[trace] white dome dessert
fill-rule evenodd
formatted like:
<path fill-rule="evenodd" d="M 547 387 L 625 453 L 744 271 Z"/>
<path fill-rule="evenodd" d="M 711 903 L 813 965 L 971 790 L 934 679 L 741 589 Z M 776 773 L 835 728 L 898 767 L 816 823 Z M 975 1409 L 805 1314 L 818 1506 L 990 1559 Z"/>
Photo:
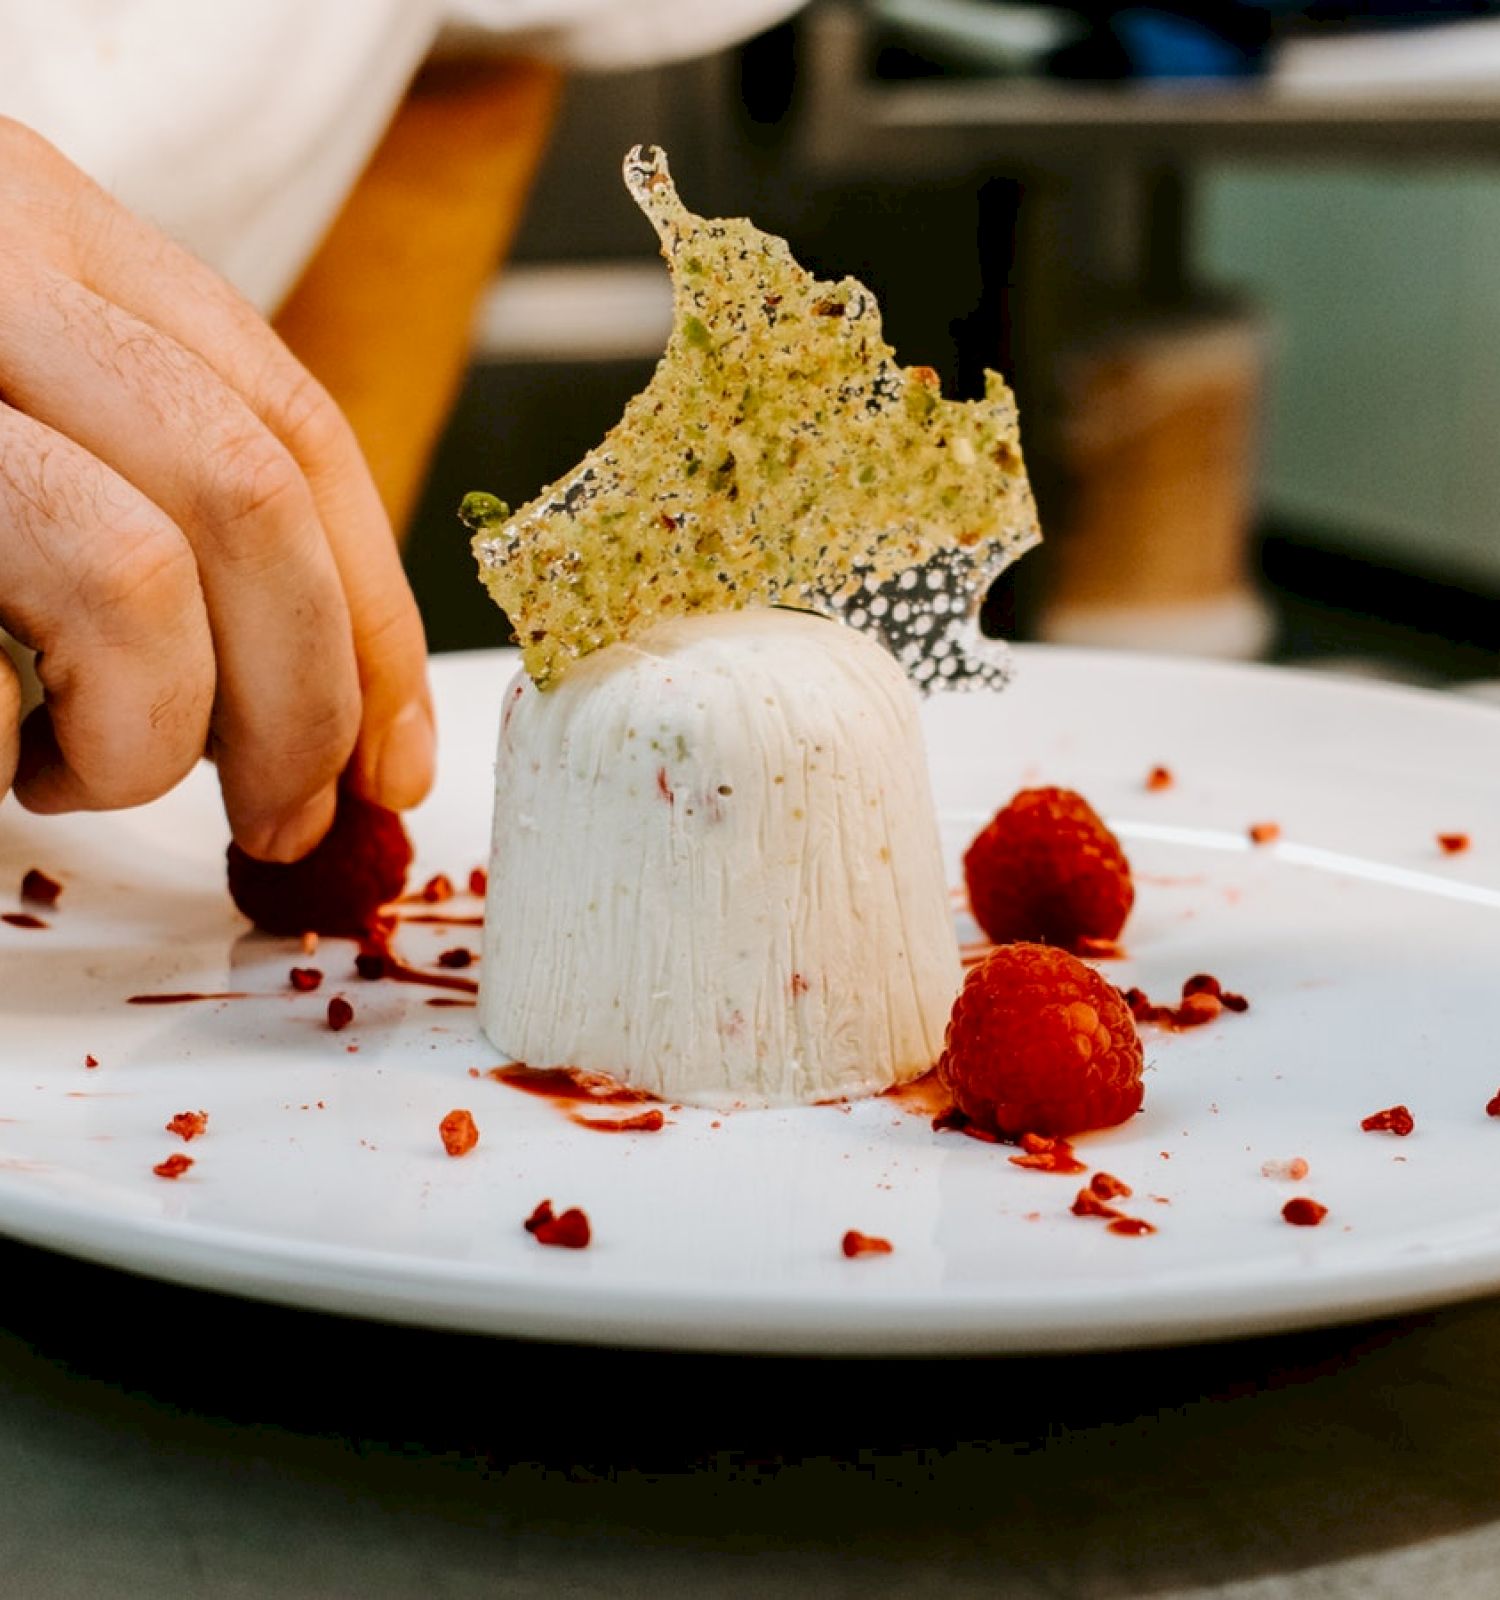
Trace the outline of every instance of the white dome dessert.
<path fill-rule="evenodd" d="M 493 1044 L 527 1065 L 604 1071 L 668 1100 L 713 1107 L 784 1105 L 872 1093 L 925 1072 L 937 1058 L 961 971 L 914 693 L 899 665 L 879 645 L 844 625 L 799 612 L 750 609 L 665 621 L 645 635 L 587 656 L 544 694 L 521 673 L 506 694 L 497 762 L 495 824 L 487 903 L 478 1019 Z"/>

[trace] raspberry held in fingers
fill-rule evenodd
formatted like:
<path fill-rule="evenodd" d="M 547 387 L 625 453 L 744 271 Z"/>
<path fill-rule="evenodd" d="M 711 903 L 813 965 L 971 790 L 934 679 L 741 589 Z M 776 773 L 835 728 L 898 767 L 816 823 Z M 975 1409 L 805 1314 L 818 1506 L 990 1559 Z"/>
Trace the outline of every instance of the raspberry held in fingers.
<path fill-rule="evenodd" d="M 411 846 L 399 816 L 350 793 L 342 789 L 333 825 L 320 843 L 300 861 L 289 863 L 260 862 L 233 843 L 228 850 L 228 887 L 235 904 L 262 932 L 295 936 L 309 929 L 323 934 L 357 936 L 365 932 L 381 907 L 401 895 L 412 856 Z"/>

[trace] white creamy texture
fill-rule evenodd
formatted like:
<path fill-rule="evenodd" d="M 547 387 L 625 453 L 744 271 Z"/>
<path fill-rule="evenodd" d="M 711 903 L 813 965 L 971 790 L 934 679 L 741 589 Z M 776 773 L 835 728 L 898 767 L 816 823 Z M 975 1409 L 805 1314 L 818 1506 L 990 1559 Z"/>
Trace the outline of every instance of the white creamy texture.
<path fill-rule="evenodd" d="M 591 654 L 544 695 L 521 673 L 507 691 L 499 746 L 479 1018 L 493 1044 L 532 1067 L 568 1066 L 608 1072 L 666 1099 L 717 1107 L 790 1104 L 874 1092 L 924 1072 L 937 1058 L 961 971 L 914 693 L 897 663 L 875 642 L 838 623 L 797 612 L 755 609 L 664 622 L 644 637 Z"/>

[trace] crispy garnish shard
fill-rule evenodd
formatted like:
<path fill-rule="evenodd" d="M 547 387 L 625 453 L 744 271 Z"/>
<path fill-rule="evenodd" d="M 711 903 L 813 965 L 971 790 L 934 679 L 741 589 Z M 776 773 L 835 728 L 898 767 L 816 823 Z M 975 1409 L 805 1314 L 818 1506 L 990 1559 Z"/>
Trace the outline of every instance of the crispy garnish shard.
<path fill-rule="evenodd" d="M 1005 670 L 977 633 L 978 602 L 998 571 L 1039 539 L 1010 390 L 991 372 L 984 400 L 946 401 L 930 368 L 900 368 L 882 335 L 876 299 L 855 279 L 820 283 L 796 263 L 786 242 L 741 219 L 701 219 L 682 206 L 660 149 L 637 146 L 625 160 L 625 182 L 658 233 L 674 284 L 675 326 L 654 376 L 598 448 L 514 515 L 491 495 L 470 495 L 462 508 L 485 585 L 512 620 L 529 674 L 544 689 L 559 680 L 573 660 L 672 616 L 774 603 L 819 610 L 880 634 L 919 684 L 994 682 Z"/>

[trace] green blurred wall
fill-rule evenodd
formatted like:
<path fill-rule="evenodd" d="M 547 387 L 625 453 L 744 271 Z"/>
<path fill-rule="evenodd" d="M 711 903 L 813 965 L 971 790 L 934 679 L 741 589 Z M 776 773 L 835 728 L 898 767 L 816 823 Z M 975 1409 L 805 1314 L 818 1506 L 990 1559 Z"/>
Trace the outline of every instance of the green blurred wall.
<path fill-rule="evenodd" d="M 1205 177 L 1199 226 L 1200 265 L 1208 278 L 1245 289 L 1267 315 L 1271 370 L 1267 407 L 1263 504 L 1269 514 L 1310 527 L 1351 552 L 1452 576 L 1500 593 L 1500 171 L 1453 172 L 1417 166 L 1367 172 L 1226 169 Z"/>

